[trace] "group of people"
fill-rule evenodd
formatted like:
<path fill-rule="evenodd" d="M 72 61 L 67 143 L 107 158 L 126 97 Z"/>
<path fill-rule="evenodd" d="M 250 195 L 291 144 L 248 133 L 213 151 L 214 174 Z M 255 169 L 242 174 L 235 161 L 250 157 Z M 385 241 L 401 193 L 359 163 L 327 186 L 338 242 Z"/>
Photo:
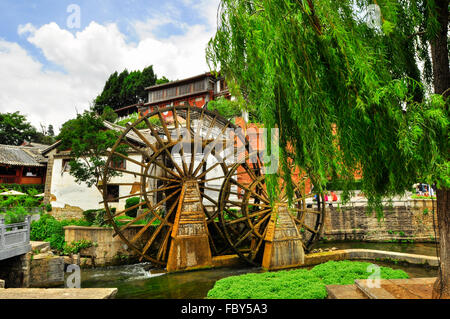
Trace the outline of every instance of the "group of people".
<path fill-rule="evenodd" d="M 331 191 L 330 194 L 326 193 L 324 195 L 324 201 L 326 202 L 331 201 L 336 202 L 334 201 L 338 201 L 338 198 L 335 192 Z M 314 201 L 317 201 L 317 195 L 314 195 Z"/>
<path fill-rule="evenodd" d="M 428 184 L 420 183 L 416 183 L 418 184 L 414 184 L 416 195 L 433 196 L 435 195 L 435 192 L 433 188 Z"/>

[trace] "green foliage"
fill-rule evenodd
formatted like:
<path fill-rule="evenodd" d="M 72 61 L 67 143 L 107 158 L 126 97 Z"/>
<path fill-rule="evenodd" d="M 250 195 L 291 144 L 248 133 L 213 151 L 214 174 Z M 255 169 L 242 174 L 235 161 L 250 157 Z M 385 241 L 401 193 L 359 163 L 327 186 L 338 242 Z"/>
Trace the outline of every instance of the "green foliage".
<path fill-rule="evenodd" d="M 327 190 L 345 190 L 343 189 L 350 190 L 360 190 L 362 186 L 362 181 L 358 180 L 350 180 L 348 181 L 340 179 L 337 179 L 327 182 L 326 187 Z"/>
<path fill-rule="evenodd" d="M 106 106 L 103 110 L 101 117 L 101 118 L 110 122 L 114 122 L 117 120 L 118 116 L 118 115 L 113 109 L 108 106 Z"/>
<path fill-rule="evenodd" d="M 364 262 L 342 261 L 330 261 L 316 266 L 310 270 L 300 269 L 285 271 L 269 272 L 227 277 L 216 282 L 214 286 L 208 293 L 208 298 L 217 299 L 323 299 L 327 297 L 326 285 L 339 284 L 353 284 L 355 279 L 367 279 L 372 273 L 368 271 L 368 267 L 371 263 Z M 403 270 L 394 270 L 388 267 L 380 267 L 380 275 L 382 279 L 393 279 L 408 278 L 408 276 Z"/>
<path fill-rule="evenodd" d="M 36 129 L 29 123 L 24 115 L 21 115 L 19 111 L 12 113 L 0 113 L 0 144 L 15 145 L 20 145 L 26 140 L 30 141 L 37 133 Z"/>
<path fill-rule="evenodd" d="M 242 108 L 236 100 L 232 101 L 227 99 L 223 97 L 218 98 L 218 99 L 210 101 L 207 106 L 209 110 L 216 111 L 222 116 L 227 119 L 231 119 L 238 116 L 241 116 L 242 112 Z"/>
<path fill-rule="evenodd" d="M 438 188 L 450 186 L 450 165 L 448 159 L 448 107 L 441 96 L 425 94 L 426 86 L 431 84 L 431 60 L 429 50 L 430 39 L 437 34 L 436 7 L 428 7 L 429 2 L 415 1 L 384 1 L 380 4 L 383 23 L 382 28 L 371 28 L 354 12 L 366 10 L 373 1 L 345 1 L 325 0 L 321 1 L 257 0 L 250 2 L 242 0 L 222 0 L 217 33 L 208 45 L 207 56 L 211 69 L 219 69 L 229 83 L 235 83 L 241 98 L 254 106 L 266 128 L 280 128 L 280 174 L 290 181 L 290 171 L 287 164 L 287 156 L 294 157 L 296 165 L 307 172 L 319 193 L 324 189 L 330 176 L 352 181 L 355 171 L 363 171 L 362 189 L 372 206 L 376 206 L 381 213 L 381 198 L 400 195 L 418 180 L 436 181 Z M 269 189 L 272 199 L 276 197 L 277 176 L 269 176 Z M 417 63 L 424 63 L 425 83 L 421 83 L 421 73 Z"/>
<path fill-rule="evenodd" d="M 270 272 L 255 274 L 254 273 L 237 276 L 233 276 L 222 279 L 216 282 L 214 286 L 208 293 L 207 297 L 213 299 L 324 299 L 328 295 L 325 286 L 317 276 L 305 269 L 297 269 L 299 270 Z"/>
<path fill-rule="evenodd" d="M 20 206 L 13 209 L 7 210 L 3 213 L 1 213 L 5 218 L 5 222 L 8 226 L 8 224 L 20 223 L 25 221 L 25 216 L 30 215 L 28 211 L 23 207 Z"/>
<path fill-rule="evenodd" d="M 71 159 L 70 163 L 70 174 L 75 177 L 77 183 L 85 182 L 90 187 L 94 185 L 97 186 L 99 181 L 102 177 L 106 161 L 107 150 L 113 146 L 118 137 L 119 133 L 112 130 L 105 130 L 103 120 L 91 112 L 86 111 L 82 114 L 78 114 L 76 119 L 70 120 L 63 124 L 58 139 L 63 142 L 57 148 L 61 150 L 70 150 Z M 120 175 L 120 172 L 113 170 L 109 170 L 109 178 Z M 117 152 L 125 154 L 126 146 L 117 148 Z M 113 159 L 121 160 L 120 156 L 115 156 Z"/>
<path fill-rule="evenodd" d="M 23 207 L 28 208 L 35 207 L 39 207 L 41 199 L 37 197 L 25 195 L 20 195 L 16 196 L 10 196 L 0 197 L 0 207 L 12 208 Z"/>
<path fill-rule="evenodd" d="M 133 123 L 139 119 L 139 115 L 136 113 L 132 113 L 126 118 L 116 123 L 117 124 L 124 127 L 129 123 Z M 162 124 L 158 116 L 154 116 L 148 119 L 150 123 L 154 126 L 162 126 Z M 138 130 L 139 129 L 148 129 L 147 125 L 143 120 L 141 123 L 137 125 Z"/>
<path fill-rule="evenodd" d="M 368 266 L 372 264 L 367 262 L 347 261 L 330 261 L 316 266 L 311 269 L 311 272 L 322 280 L 325 285 L 334 285 L 338 284 L 340 285 L 353 284 L 355 279 L 365 279 L 374 274 L 372 271 L 368 271 Z M 381 279 L 397 279 L 410 278 L 403 270 L 397 270 L 387 267 L 380 267 L 380 273 Z"/>
<path fill-rule="evenodd" d="M 27 184 L 29 185 L 23 184 L 25 185 L 19 184 L 0 184 L 0 189 L 1 191 L 14 190 L 19 192 L 23 192 L 33 196 L 40 193 L 43 193 L 45 185 L 43 184 Z M 35 192 L 35 194 L 31 195 L 30 192 Z"/>
<path fill-rule="evenodd" d="M 60 221 L 56 220 L 53 216 L 47 214 L 43 214 L 38 221 L 32 221 L 31 226 L 30 239 L 36 241 L 46 241 L 50 243 L 51 248 L 62 252 L 65 246 L 64 231 L 63 227 L 71 225 L 84 226 L 90 226 L 90 223 L 84 220 L 64 220 Z"/>
<path fill-rule="evenodd" d="M 130 72 L 126 69 L 119 74 L 117 71 L 110 75 L 105 84 L 103 91 L 98 95 L 94 101 L 93 110 L 98 114 L 102 114 L 105 108 L 109 107 L 114 110 L 126 106 L 135 104 L 147 100 L 147 95 L 145 88 L 159 83 L 158 82 L 164 83 L 169 81 L 164 77 L 158 80 L 156 75 L 153 70 L 153 66 L 148 66 L 141 71 L 139 70 Z"/>
<path fill-rule="evenodd" d="M 93 241 L 83 239 L 78 241 L 73 241 L 64 245 L 63 252 L 64 255 L 76 254 L 80 252 L 83 249 L 89 248 L 93 246 L 94 246 Z"/>
<path fill-rule="evenodd" d="M 138 197 L 131 197 L 126 200 L 125 209 L 129 208 L 138 204 L 139 204 L 140 200 L 140 198 Z M 137 207 L 127 212 L 126 213 L 127 216 L 135 218 L 136 217 L 138 208 Z"/>
<path fill-rule="evenodd" d="M 45 205 L 45 209 L 47 212 L 51 212 L 52 210 L 52 205 L 49 203 Z"/>
<path fill-rule="evenodd" d="M 96 226 L 108 226 L 105 221 L 106 211 L 103 209 L 90 209 L 92 210 L 87 210 L 83 212 L 83 216 L 86 221 L 91 225 Z M 115 213 L 116 209 L 115 208 L 111 208 L 111 213 Z"/>

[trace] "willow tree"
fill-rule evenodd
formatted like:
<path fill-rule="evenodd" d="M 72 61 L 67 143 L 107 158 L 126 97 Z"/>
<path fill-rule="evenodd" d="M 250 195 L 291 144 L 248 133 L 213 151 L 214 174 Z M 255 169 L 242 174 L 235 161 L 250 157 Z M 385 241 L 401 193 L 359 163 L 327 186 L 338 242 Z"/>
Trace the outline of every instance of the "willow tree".
<path fill-rule="evenodd" d="M 437 186 L 437 211 L 440 240 L 441 267 L 434 291 L 436 297 L 450 297 L 450 245 L 449 180 L 448 113 L 449 76 L 448 27 L 448 0 L 421 1 L 385 0 L 372 1 L 332 0 L 222 0 L 219 9 L 218 29 L 207 50 L 207 56 L 211 69 L 220 70 L 238 89 L 238 94 L 257 110 L 267 128 L 279 127 L 281 168 L 280 174 L 289 179 L 287 158 L 293 158 L 296 164 L 307 172 L 318 190 L 324 190 L 328 178 L 338 176 L 351 183 L 356 170 L 363 172 L 362 188 L 372 206 L 379 214 L 382 198 L 401 195 L 418 181 L 426 181 Z M 275 180 L 273 176 L 271 191 L 276 194 Z"/>

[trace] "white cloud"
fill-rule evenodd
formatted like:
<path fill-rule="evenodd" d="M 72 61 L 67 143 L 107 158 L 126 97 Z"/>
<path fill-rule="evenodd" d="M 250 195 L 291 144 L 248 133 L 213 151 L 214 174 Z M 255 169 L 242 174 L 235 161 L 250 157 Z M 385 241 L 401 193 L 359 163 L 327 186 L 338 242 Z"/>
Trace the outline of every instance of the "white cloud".
<path fill-rule="evenodd" d="M 5 80 L 0 81 L 0 112 L 13 112 L 19 109 L 35 127 L 39 127 L 39 123 L 52 124 L 58 130 L 62 123 L 75 116 L 75 106 L 79 112 L 89 108 L 90 103 L 102 89 L 106 79 L 114 71 L 141 69 L 152 64 L 158 76 L 165 76 L 171 79 L 179 79 L 209 71 L 205 59 L 205 50 L 208 40 L 213 36 L 215 29 L 215 11 L 219 1 L 215 1 L 202 1 L 205 6 L 193 5 L 205 19 L 205 25 L 188 25 L 179 21 L 175 15 L 161 15 L 159 20 L 135 21 L 133 26 L 140 39 L 137 43 L 127 42 L 126 35 L 120 32 L 116 24 L 102 25 L 92 21 L 85 29 L 74 34 L 60 27 L 54 22 L 38 27 L 29 24 L 18 26 L 18 33 L 39 49 L 47 60 L 53 64 L 63 68 L 65 72 L 50 71 L 41 63 L 37 61 L 23 48 L 16 43 L 0 40 L 0 77 Z M 158 37 L 157 29 L 169 24 L 175 25 L 181 30 L 181 34 L 163 38 Z"/>

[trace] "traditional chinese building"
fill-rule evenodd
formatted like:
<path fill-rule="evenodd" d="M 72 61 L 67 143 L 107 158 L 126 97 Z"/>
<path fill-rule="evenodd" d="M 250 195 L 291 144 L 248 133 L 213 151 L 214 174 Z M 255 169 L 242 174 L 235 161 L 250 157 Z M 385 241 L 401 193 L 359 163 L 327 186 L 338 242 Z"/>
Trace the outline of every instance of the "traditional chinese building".
<path fill-rule="evenodd" d="M 148 99 L 146 103 L 129 105 L 115 110 L 119 117 L 124 117 L 135 112 L 140 112 L 143 116 L 158 108 L 163 108 L 169 106 L 184 105 L 188 104 L 192 106 L 203 107 L 210 101 L 222 96 L 230 98 L 229 92 L 223 77 L 217 77 L 210 73 L 204 73 L 195 76 L 162 84 L 151 86 L 146 88 L 148 95 Z M 169 116 L 169 111 L 162 116 Z"/>
<path fill-rule="evenodd" d="M 41 153 L 49 145 L 45 145 L 34 143 L 25 143 L 22 146 L 0 145 L 0 184 L 45 184 L 45 175 L 47 163 L 47 159 Z"/>

